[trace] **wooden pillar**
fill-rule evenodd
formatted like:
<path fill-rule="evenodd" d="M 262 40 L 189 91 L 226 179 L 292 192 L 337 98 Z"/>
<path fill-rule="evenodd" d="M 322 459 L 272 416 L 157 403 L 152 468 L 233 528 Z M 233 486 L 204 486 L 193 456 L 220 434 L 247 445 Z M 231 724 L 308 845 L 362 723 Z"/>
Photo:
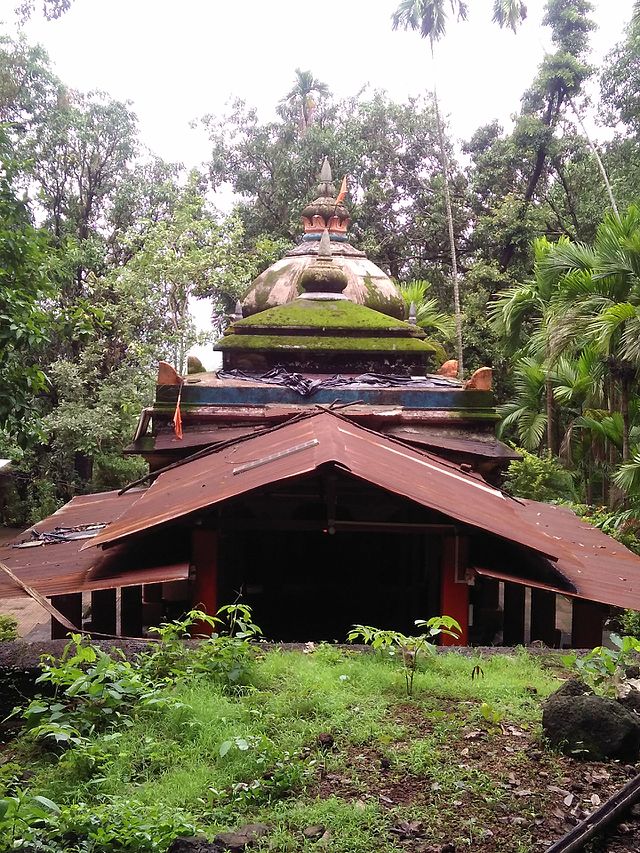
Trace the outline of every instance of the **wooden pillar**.
<path fill-rule="evenodd" d="M 121 589 L 121 627 L 120 631 L 121 635 L 129 637 L 139 637 L 143 636 L 143 625 L 142 586 L 137 586 L 125 587 Z"/>
<path fill-rule="evenodd" d="M 602 634 L 605 611 L 603 606 L 595 602 L 574 598 L 572 604 L 572 619 L 571 644 L 572 648 L 589 649 L 602 645 Z"/>
<path fill-rule="evenodd" d="M 555 622 L 556 618 L 556 594 L 548 591 L 532 587 L 531 592 L 531 641 L 539 640 L 552 648 L 557 647 L 558 641 Z"/>
<path fill-rule="evenodd" d="M 82 629 L 82 593 L 71 593 L 51 597 L 51 604 L 78 629 Z M 71 631 L 52 617 L 51 622 L 51 639 L 61 639 L 66 638 Z"/>
<path fill-rule="evenodd" d="M 441 645 L 468 645 L 468 627 L 469 595 L 468 586 L 466 582 L 466 542 L 461 536 L 444 535 L 442 543 L 441 580 L 441 614 L 455 618 L 463 629 L 459 640 L 442 634 Z"/>
<path fill-rule="evenodd" d="M 193 607 L 202 610 L 213 617 L 219 608 L 218 593 L 218 535 L 217 531 L 201 526 L 192 528 L 192 562 L 195 572 L 192 600 Z M 194 633 L 211 633 L 211 628 L 205 624 L 199 623 L 194 626 Z"/>
<path fill-rule="evenodd" d="M 92 632 L 115 635 L 116 631 L 116 589 L 94 590 L 91 594 L 91 628 Z"/>
<path fill-rule="evenodd" d="M 523 645 L 525 641 L 525 587 L 518 584 L 505 582 L 504 587 L 503 630 L 503 644 L 506 646 Z"/>

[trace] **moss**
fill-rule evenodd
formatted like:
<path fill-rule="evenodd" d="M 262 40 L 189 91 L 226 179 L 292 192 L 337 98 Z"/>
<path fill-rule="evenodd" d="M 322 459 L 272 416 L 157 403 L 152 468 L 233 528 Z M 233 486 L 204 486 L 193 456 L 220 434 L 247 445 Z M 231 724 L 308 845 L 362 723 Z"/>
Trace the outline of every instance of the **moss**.
<path fill-rule="evenodd" d="M 383 313 L 347 300 L 324 301 L 305 299 L 300 299 L 262 311 L 233 324 L 232 331 L 255 327 L 274 328 L 316 328 L 342 330 L 394 331 L 418 337 L 422 337 L 422 331 L 402 321 L 394 319 Z"/>
<path fill-rule="evenodd" d="M 426 341 L 410 338 L 350 337 L 316 336 L 298 335 L 294 336 L 280 335 L 235 335 L 231 334 L 224 337 L 213 349 L 219 350 L 306 351 L 365 352 L 393 353 L 399 352 L 430 353 L 436 348 Z"/>

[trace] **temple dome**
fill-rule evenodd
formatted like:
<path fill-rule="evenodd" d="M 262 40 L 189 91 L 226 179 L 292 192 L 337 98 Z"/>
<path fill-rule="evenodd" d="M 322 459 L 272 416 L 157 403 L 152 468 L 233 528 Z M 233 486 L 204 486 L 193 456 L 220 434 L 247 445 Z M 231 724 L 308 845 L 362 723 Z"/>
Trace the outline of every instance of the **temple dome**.
<path fill-rule="evenodd" d="M 242 312 L 245 317 L 290 302 L 303 291 L 302 280 L 306 270 L 317 260 L 321 235 L 328 230 L 334 262 L 347 279 L 343 295 L 353 302 L 371 308 L 389 316 L 402 319 L 404 315 L 404 304 L 398 288 L 391 278 L 367 258 L 364 252 L 357 250 L 349 243 L 347 231 L 350 218 L 346 208 L 336 197 L 329 164 L 326 159 L 321 170 L 317 198 L 306 206 L 302 213 L 304 232 L 302 241 L 282 258 L 259 275 L 250 286 L 242 301 Z"/>

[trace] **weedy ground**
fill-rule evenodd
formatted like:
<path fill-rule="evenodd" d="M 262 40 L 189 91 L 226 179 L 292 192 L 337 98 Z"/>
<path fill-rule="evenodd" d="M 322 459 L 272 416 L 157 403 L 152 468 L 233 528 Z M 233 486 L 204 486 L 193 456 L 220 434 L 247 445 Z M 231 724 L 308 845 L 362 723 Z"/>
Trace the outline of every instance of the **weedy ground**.
<path fill-rule="evenodd" d="M 630 768 L 580 763 L 548 750 L 540 737 L 541 701 L 560 684 L 555 672 L 524 652 L 475 660 L 452 652 L 424 660 L 416 675 L 412 699 L 406 698 L 402 668 L 389 658 L 321 645 L 308 654 L 297 651 L 258 651 L 242 687 L 231 690 L 202 674 L 176 679 L 167 690 L 172 701 L 123 718 L 122 723 L 88 735 L 76 747 L 48 750 L 24 735 L 5 745 L 0 755 L 0 797 L 3 783 L 9 795 L 52 802 L 64 813 L 43 816 L 37 844 L 22 849 L 103 853 L 165 851 L 171 835 L 201 833 L 208 835 L 254 822 L 266 823 L 271 831 L 256 850 L 293 851 L 329 850 L 333 853 L 387 853 L 456 850 L 526 853 L 542 850 L 626 780 Z M 19 819 L 4 839 L 5 850 L 21 838 Z M 476 663 L 482 671 L 471 678 Z"/>

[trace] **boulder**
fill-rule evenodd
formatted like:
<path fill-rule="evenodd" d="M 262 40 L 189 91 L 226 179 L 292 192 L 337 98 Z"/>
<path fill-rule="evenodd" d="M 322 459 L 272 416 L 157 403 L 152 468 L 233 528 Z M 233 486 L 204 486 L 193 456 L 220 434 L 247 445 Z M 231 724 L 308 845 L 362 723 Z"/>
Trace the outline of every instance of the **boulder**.
<path fill-rule="evenodd" d="M 618 698 L 619 703 L 629 710 L 637 715 L 640 715 L 640 690 L 634 689 L 630 690 L 624 695 Z"/>
<path fill-rule="evenodd" d="M 544 733 L 551 744 L 558 747 L 567 754 L 587 760 L 617 759 L 629 763 L 635 763 L 640 752 L 640 718 L 615 700 L 595 695 L 586 685 L 574 679 L 568 682 L 547 700 L 544 706 L 542 723 Z"/>
<path fill-rule="evenodd" d="M 221 848 L 216 844 L 211 843 L 203 836 L 195 837 L 179 837 L 175 838 L 168 849 L 167 853 L 220 853 Z"/>
<path fill-rule="evenodd" d="M 233 832 L 222 832 L 215 836 L 214 840 L 210 843 L 204 836 L 188 837 L 179 837 L 174 840 L 168 849 L 167 853 L 225 853 L 243 851 L 252 846 L 255 842 L 268 833 L 269 829 L 265 824 L 249 824 Z"/>
<path fill-rule="evenodd" d="M 268 833 L 269 829 L 266 825 L 257 823 L 258 824 L 249 824 L 241 828 L 234 832 L 225 832 L 217 834 L 214 839 L 214 844 L 219 845 L 214 849 L 224 851 L 243 851 Z"/>

